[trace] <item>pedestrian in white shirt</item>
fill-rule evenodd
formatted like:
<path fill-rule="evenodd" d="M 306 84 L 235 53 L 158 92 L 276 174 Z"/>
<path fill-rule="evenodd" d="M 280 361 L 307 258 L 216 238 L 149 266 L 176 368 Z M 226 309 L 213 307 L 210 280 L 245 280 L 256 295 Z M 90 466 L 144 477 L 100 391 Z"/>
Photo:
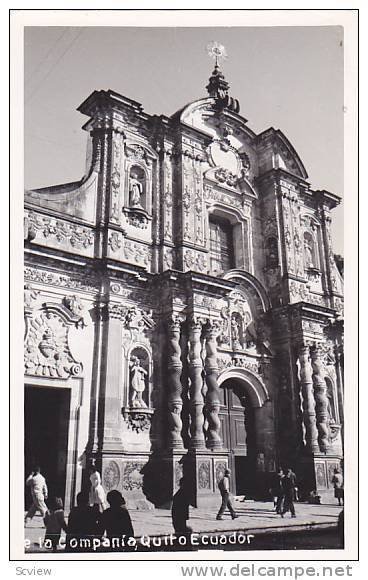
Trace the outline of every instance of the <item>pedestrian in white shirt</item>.
<path fill-rule="evenodd" d="M 27 524 L 28 520 L 33 518 L 37 511 L 40 511 L 43 519 L 48 511 L 47 506 L 45 502 L 48 496 L 48 491 L 46 481 L 44 477 L 41 473 L 40 467 L 37 466 L 34 470 L 28 477 L 26 481 L 26 485 L 30 487 L 32 498 L 32 504 L 29 509 L 25 517 L 25 524 Z"/>

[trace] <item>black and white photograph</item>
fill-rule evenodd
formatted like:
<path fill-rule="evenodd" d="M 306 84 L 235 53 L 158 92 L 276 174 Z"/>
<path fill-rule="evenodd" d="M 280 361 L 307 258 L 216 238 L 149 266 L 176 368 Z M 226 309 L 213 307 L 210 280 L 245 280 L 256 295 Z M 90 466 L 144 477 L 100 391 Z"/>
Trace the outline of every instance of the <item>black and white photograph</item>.
<path fill-rule="evenodd" d="M 354 428 L 346 404 L 355 406 L 357 386 L 351 377 L 345 399 L 344 300 L 344 205 L 354 205 L 354 188 L 346 192 L 346 115 L 351 112 L 346 81 L 346 40 L 356 28 L 356 11 L 325 11 L 312 10 L 313 24 L 295 10 L 288 25 L 281 10 L 254 20 L 257 11 L 223 11 L 223 19 L 209 11 L 172 11 L 170 26 L 158 10 L 153 23 L 146 11 L 88 11 L 90 19 L 76 11 L 29 11 L 23 11 L 22 70 L 24 181 L 17 208 L 24 230 L 24 271 L 19 279 L 24 302 L 15 305 L 24 321 L 24 394 L 17 394 L 17 437 L 21 439 L 12 461 L 18 480 L 12 499 L 23 542 L 12 549 L 30 559 L 188 558 L 217 559 L 260 552 L 266 560 L 288 552 L 290 559 L 345 559 L 347 545 L 346 518 L 355 514 L 356 476 L 355 450 L 349 452 Z M 352 522 L 349 547 L 357 532 Z"/>

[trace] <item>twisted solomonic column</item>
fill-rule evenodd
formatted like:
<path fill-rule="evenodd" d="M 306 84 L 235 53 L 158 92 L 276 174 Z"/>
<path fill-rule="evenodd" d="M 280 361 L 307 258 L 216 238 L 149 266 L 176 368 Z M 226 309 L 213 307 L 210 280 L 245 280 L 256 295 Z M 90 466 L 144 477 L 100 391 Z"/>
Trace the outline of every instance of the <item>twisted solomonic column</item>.
<path fill-rule="evenodd" d="M 208 423 L 207 438 L 207 448 L 214 449 L 222 448 L 222 442 L 220 434 L 221 423 L 219 417 L 220 402 L 219 389 L 217 379 L 219 372 L 217 361 L 217 337 L 221 329 L 220 321 L 207 321 L 204 330 L 206 352 L 205 365 L 205 378 L 207 386 L 207 391 L 205 401 L 205 412 Z"/>
<path fill-rule="evenodd" d="M 179 449 L 183 448 L 183 443 L 181 435 L 182 427 L 181 413 L 183 404 L 182 397 L 182 386 L 180 378 L 182 372 L 181 349 L 179 344 L 182 319 L 176 315 L 172 315 L 167 322 L 168 336 L 168 420 L 169 424 L 168 445 L 169 449 Z"/>
<path fill-rule="evenodd" d="M 300 347 L 299 353 L 300 373 L 300 381 L 302 397 L 303 418 L 305 429 L 305 437 L 307 450 L 312 452 L 319 450 L 318 443 L 318 432 L 316 424 L 315 400 L 313 390 L 312 367 L 310 362 L 309 351 L 309 346 L 304 345 Z"/>
<path fill-rule="evenodd" d="M 318 439 L 320 451 L 325 453 L 328 449 L 329 445 L 328 409 L 327 386 L 323 374 L 323 364 L 321 358 L 321 350 L 319 346 L 316 346 L 311 349 L 311 362 L 313 370 L 313 376 L 312 374 L 314 389 L 314 393 L 316 405 L 316 413 L 318 433 Z"/>
<path fill-rule="evenodd" d="M 202 393 L 202 388 L 203 384 L 202 373 L 203 368 L 201 356 L 201 342 L 202 322 L 197 318 L 193 316 L 189 319 L 189 367 L 190 387 L 189 391 L 190 395 L 190 414 L 191 418 L 190 433 L 191 437 L 190 446 L 191 449 L 205 448 L 205 441 L 203 429 L 204 420 L 203 409 L 204 403 Z"/>

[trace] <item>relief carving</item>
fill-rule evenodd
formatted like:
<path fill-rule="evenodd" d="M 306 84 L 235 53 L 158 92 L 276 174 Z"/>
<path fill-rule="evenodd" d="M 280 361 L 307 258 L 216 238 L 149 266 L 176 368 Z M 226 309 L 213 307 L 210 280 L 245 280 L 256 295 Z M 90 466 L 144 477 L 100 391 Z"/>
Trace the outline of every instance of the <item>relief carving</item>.
<path fill-rule="evenodd" d="M 105 491 L 109 491 L 113 489 L 117 489 L 120 481 L 120 472 L 118 464 L 114 461 L 110 461 L 104 469 L 103 474 L 103 484 Z"/>
<path fill-rule="evenodd" d="M 29 320 L 25 343 L 25 353 L 24 357 L 25 369 L 25 374 L 30 375 L 42 376 L 60 378 L 68 378 L 71 376 L 78 376 L 82 371 L 82 365 L 75 360 L 70 351 L 68 344 L 68 337 L 69 327 L 57 314 L 49 312 L 42 312 Z"/>

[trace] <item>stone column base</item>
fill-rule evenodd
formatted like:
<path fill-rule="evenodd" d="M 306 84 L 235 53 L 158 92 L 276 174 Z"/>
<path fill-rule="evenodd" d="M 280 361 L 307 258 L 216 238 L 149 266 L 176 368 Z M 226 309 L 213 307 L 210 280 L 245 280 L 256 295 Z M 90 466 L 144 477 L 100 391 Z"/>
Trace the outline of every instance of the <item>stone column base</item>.
<path fill-rule="evenodd" d="M 334 488 L 331 482 L 335 467 L 341 468 L 342 457 L 338 455 L 334 455 L 314 454 L 313 456 L 301 458 L 297 474 L 298 483 L 301 499 L 309 500 L 311 492 L 321 497 L 321 503 L 333 501 Z"/>
<path fill-rule="evenodd" d="M 97 466 L 101 469 L 102 484 L 106 494 L 111 490 L 116 489 L 121 492 L 126 501 L 128 509 L 151 510 L 154 506 L 147 493 L 148 479 L 147 474 L 150 457 L 148 453 L 137 453 L 103 452 L 100 461 L 96 461 Z"/>
<path fill-rule="evenodd" d="M 191 482 L 193 494 L 193 507 L 200 507 L 220 503 L 220 493 L 218 487 L 218 482 L 224 473 L 225 469 L 229 466 L 228 453 L 224 451 L 212 451 L 206 450 L 194 450 L 190 451 L 184 456 L 182 461 L 183 467 L 183 475 Z"/>

